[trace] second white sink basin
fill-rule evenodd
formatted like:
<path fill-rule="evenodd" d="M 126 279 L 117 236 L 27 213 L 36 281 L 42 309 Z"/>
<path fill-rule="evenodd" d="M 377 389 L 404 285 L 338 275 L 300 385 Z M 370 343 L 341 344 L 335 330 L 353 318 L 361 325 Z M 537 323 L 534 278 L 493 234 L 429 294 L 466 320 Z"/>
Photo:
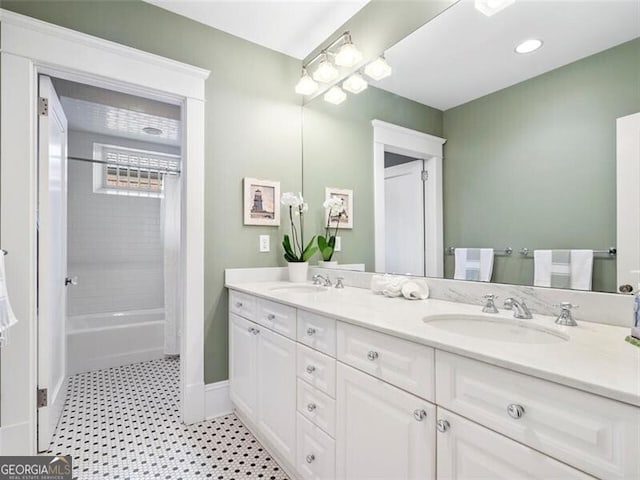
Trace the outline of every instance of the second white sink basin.
<path fill-rule="evenodd" d="M 425 317 L 423 321 L 430 326 L 453 333 L 465 336 L 510 343 L 537 344 L 546 344 L 563 342 L 569 339 L 567 335 L 526 321 L 505 319 L 498 317 L 475 315 L 443 314 Z"/>
<path fill-rule="evenodd" d="M 319 293 L 328 291 L 328 288 L 323 286 L 307 284 L 293 284 L 284 286 L 274 287 L 270 289 L 272 292 L 285 293 Z"/>

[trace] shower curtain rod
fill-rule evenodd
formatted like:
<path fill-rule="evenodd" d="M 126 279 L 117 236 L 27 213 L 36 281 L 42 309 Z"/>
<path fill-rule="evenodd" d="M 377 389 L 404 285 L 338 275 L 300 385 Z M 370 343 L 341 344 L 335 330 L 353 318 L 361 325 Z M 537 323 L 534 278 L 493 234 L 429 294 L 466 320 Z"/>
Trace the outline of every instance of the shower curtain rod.
<path fill-rule="evenodd" d="M 163 173 L 169 175 L 180 175 L 181 171 L 177 170 L 161 168 L 148 167 L 136 166 L 129 166 L 117 163 L 118 162 L 112 162 L 100 160 L 77 157 L 71 156 L 67 156 L 67 160 L 71 160 L 84 162 L 101 164 L 124 168 L 134 168 L 147 171 L 154 172 Z"/>

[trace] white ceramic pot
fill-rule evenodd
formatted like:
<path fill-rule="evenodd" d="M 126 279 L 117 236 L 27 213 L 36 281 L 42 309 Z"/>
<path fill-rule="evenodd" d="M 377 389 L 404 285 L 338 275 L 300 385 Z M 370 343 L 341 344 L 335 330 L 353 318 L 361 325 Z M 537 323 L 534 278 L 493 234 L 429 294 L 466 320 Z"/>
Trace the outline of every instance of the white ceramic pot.
<path fill-rule="evenodd" d="M 318 266 L 324 268 L 335 268 L 338 264 L 338 262 L 336 261 L 327 261 L 321 260 L 319 261 L 318 262 Z"/>
<path fill-rule="evenodd" d="M 307 281 L 308 271 L 309 266 L 308 262 L 289 262 L 288 265 L 289 281 L 296 283 L 302 283 Z"/>

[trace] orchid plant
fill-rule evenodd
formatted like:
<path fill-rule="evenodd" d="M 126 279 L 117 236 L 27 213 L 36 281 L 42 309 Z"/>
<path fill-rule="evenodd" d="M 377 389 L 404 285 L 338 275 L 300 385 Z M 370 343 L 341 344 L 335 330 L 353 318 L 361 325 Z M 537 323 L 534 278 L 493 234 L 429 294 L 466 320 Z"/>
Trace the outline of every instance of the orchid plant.
<path fill-rule="evenodd" d="M 323 206 L 327 211 L 327 223 L 325 229 L 325 236 L 319 235 L 317 242 L 320 253 L 324 261 L 330 261 L 335 251 L 336 236 L 340 221 L 345 212 L 344 204 L 342 199 L 338 197 L 331 197 L 324 202 Z M 331 221 L 336 218 L 335 223 L 335 229 L 332 236 L 331 233 Z"/>
<path fill-rule="evenodd" d="M 291 237 L 287 234 L 284 235 L 284 239 L 282 244 L 284 249 L 284 258 L 289 262 L 306 262 L 317 252 L 318 248 L 314 245 L 315 241 L 315 235 L 305 246 L 304 241 L 303 227 L 304 223 L 304 215 L 308 210 L 308 204 L 304 203 L 301 192 L 297 195 L 291 192 L 287 192 L 282 195 L 281 200 L 282 205 L 289 208 L 289 216 L 291 228 Z M 298 217 L 298 227 L 297 227 L 293 217 Z"/>

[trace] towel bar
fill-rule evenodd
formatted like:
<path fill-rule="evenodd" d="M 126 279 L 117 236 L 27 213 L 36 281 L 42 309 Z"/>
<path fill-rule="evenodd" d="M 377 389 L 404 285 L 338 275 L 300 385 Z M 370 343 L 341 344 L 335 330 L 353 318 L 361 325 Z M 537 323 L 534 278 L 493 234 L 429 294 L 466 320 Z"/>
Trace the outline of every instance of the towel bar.
<path fill-rule="evenodd" d="M 513 250 L 510 246 L 502 249 L 494 249 L 495 254 L 504 254 L 505 256 L 509 256 L 513 254 Z M 449 255 L 454 255 L 455 253 L 455 248 L 457 247 L 448 247 L 446 250 Z"/>
<path fill-rule="evenodd" d="M 595 254 L 605 254 L 609 256 L 610 257 L 615 257 L 617 254 L 617 248 L 615 247 L 610 247 L 607 249 L 597 250 L 593 250 L 594 255 Z M 526 248 L 523 248 L 519 249 L 518 253 L 522 256 L 526 257 L 527 256 L 533 251 L 529 249 L 525 247 Z"/>

